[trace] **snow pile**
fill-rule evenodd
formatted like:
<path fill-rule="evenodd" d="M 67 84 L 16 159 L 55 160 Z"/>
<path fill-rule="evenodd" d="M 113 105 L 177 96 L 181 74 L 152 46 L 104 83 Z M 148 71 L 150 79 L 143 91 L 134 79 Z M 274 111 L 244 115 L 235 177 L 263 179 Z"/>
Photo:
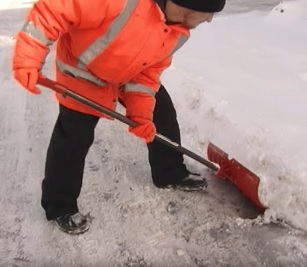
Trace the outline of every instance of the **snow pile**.
<path fill-rule="evenodd" d="M 165 73 L 163 81 L 174 97 L 182 127 L 184 144 L 197 150 L 203 156 L 206 143 L 211 141 L 220 147 L 247 167 L 260 176 L 261 180 L 259 195 L 262 202 L 270 207 L 265 216 L 285 220 L 296 226 L 307 230 L 307 190 L 307 143 L 306 139 L 307 129 L 306 124 L 307 104 L 307 57 L 306 50 L 307 44 L 306 1 L 296 1 L 279 4 L 287 11 L 272 19 L 277 7 L 268 14 L 263 12 L 256 11 L 240 15 L 218 17 L 209 25 L 205 25 L 193 31 L 191 41 L 184 46 L 175 57 L 172 68 Z M 291 18 L 291 27 L 285 27 L 283 14 Z"/>

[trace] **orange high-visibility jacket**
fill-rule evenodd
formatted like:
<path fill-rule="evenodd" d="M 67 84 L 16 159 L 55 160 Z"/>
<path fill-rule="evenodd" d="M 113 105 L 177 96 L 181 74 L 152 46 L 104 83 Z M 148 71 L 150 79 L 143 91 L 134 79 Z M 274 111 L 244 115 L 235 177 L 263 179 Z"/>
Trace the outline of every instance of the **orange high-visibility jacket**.
<path fill-rule="evenodd" d="M 172 54 L 183 45 L 189 36 L 189 31 L 180 25 L 165 25 L 165 17 L 158 5 L 152 0 L 38 0 L 29 12 L 24 26 L 17 36 L 13 59 L 13 69 L 29 67 L 41 69 L 50 46 L 57 41 L 56 58 L 56 80 L 75 92 L 91 99 L 107 108 L 114 109 L 119 97 L 126 103 L 128 116 L 139 116 L 151 119 L 155 101 L 154 96 L 160 85 L 159 78 L 163 70 L 170 65 Z M 85 113 L 101 116 L 102 115 L 71 99 L 57 95 L 59 102 L 66 107 Z"/>

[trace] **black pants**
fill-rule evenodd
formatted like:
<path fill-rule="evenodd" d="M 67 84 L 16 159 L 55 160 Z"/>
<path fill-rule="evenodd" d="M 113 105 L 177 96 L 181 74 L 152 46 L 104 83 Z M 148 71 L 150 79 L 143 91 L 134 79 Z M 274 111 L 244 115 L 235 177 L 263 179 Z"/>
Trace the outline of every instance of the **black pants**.
<path fill-rule="evenodd" d="M 81 191 L 85 160 L 88 151 L 94 140 L 94 131 L 99 119 L 98 117 L 77 112 L 64 107 L 60 105 L 60 111 L 52 135 L 47 153 L 45 172 L 45 177 L 42 183 L 42 205 L 45 210 L 47 219 L 52 220 L 59 216 L 69 213 L 74 213 L 78 211 L 77 199 Z M 154 141 L 148 144 L 149 157 L 149 161 L 151 168 L 153 183 L 158 187 L 162 187 L 169 184 L 175 183 L 189 174 L 183 162 L 183 156 L 179 153 L 163 144 Z M 153 120 L 158 132 L 164 135 L 174 141 L 180 144 L 180 132 L 175 110 L 170 97 L 165 88 L 162 85 L 156 95 L 156 103 Z"/>

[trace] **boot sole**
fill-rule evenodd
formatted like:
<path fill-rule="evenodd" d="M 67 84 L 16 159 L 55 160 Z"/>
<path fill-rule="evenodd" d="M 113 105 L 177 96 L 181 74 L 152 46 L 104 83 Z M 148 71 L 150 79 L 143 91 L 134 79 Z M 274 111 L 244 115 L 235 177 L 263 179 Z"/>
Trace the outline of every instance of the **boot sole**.
<path fill-rule="evenodd" d="M 90 225 L 88 224 L 82 227 L 74 229 L 69 230 L 62 227 L 55 221 L 54 223 L 57 228 L 63 232 L 68 234 L 71 235 L 79 235 L 84 233 L 88 231 L 90 227 Z"/>

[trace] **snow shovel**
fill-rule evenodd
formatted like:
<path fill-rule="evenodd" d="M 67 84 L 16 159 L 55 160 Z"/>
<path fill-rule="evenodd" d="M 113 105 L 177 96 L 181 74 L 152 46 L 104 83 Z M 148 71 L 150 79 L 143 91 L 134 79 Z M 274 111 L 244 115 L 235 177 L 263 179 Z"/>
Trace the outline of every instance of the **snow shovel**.
<path fill-rule="evenodd" d="M 260 180 L 259 177 L 246 168 L 234 159 L 228 159 L 228 154 L 223 151 L 212 143 L 209 143 L 207 150 L 208 160 L 183 147 L 179 144 L 172 141 L 166 137 L 158 133 L 157 132 L 154 139 L 189 157 L 206 166 L 210 169 L 215 172 L 215 175 L 223 179 L 229 180 L 231 182 L 251 201 L 260 209 L 267 209 L 260 201 L 258 195 L 258 189 Z M 75 93 L 64 86 L 41 75 L 38 80 L 38 84 L 48 88 L 60 94 L 64 97 L 69 97 L 77 101 L 102 113 L 133 127 L 137 125 L 137 124 L 123 115 L 117 112 L 104 107 L 87 98 Z"/>

